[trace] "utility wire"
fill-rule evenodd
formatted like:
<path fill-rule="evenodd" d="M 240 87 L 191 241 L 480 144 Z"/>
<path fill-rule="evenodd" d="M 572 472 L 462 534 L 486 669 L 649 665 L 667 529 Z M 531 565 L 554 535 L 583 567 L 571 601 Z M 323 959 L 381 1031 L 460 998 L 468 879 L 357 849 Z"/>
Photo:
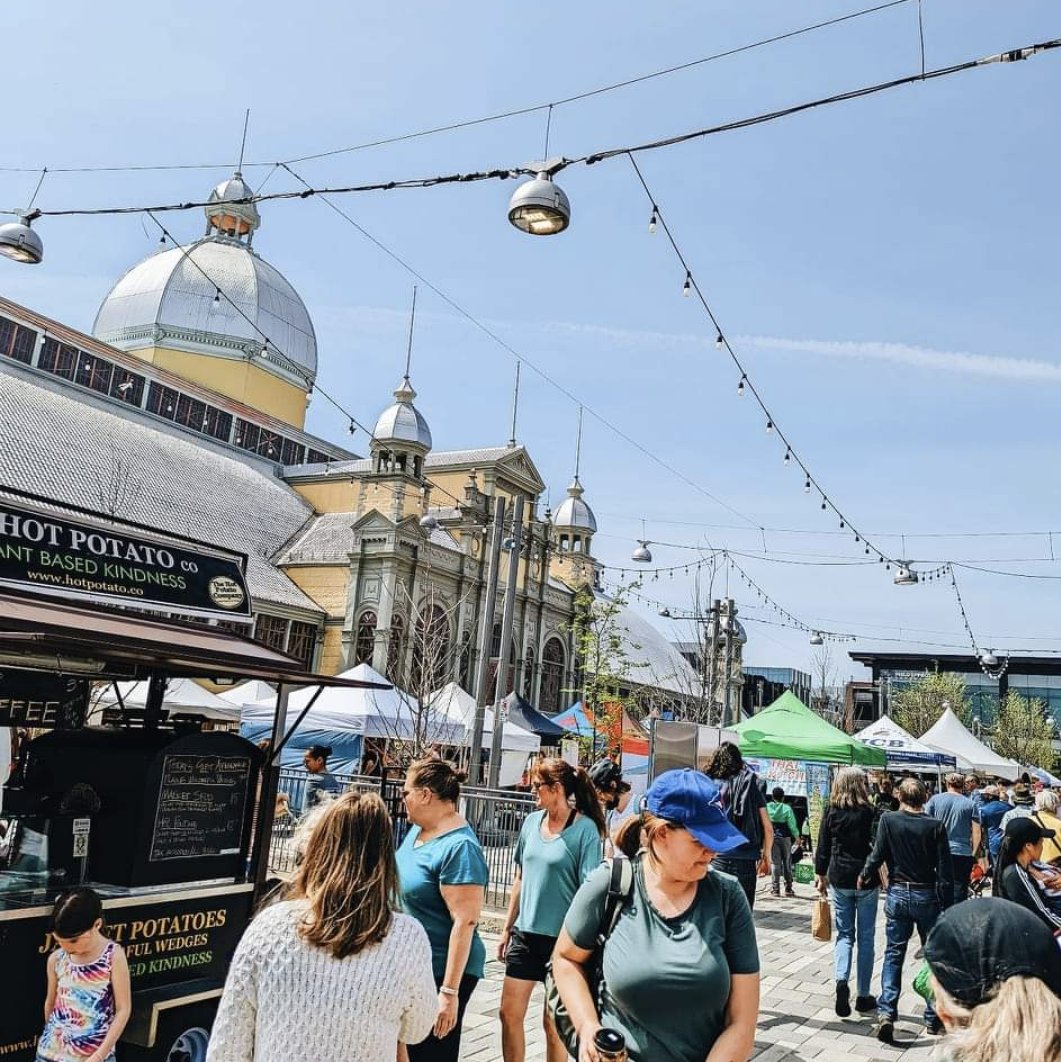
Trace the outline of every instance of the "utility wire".
<path fill-rule="evenodd" d="M 750 117 L 647 142 L 608 149 L 572 158 L 565 158 L 553 166 L 553 174 L 575 165 L 590 165 L 618 157 L 662 149 L 723 133 L 749 128 L 822 107 L 866 97 L 922 81 L 938 79 L 997 63 L 1010 63 L 1026 59 L 1036 54 L 1061 47 L 1061 39 L 1053 39 L 985 57 L 836 94 Z M 523 175 L 533 175 L 534 171 L 523 164 L 483 170 L 425 177 L 407 178 L 353 185 L 278 192 L 229 200 L 235 204 L 306 198 L 315 195 L 336 195 L 435 187 L 443 185 L 508 179 Z M 119 215 L 151 211 L 157 213 L 198 209 L 210 205 L 205 200 L 147 206 L 76 208 L 57 210 L 36 210 L 27 215 L 30 221 L 43 217 Z"/>
<path fill-rule="evenodd" d="M 906 4 L 912 0 L 892 0 L 880 4 L 740 46 L 548 102 L 530 105 L 472 119 L 457 121 L 417 131 L 287 159 L 289 163 L 296 164 L 408 141 L 512 118 L 574 103 L 697 67 L 708 63 L 737 55 Z M 227 169 L 231 163 L 202 164 L 98 166 L 51 168 L 52 173 L 136 172 L 149 171 Z M 0 172 L 37 172 L 42 167 L 0 167 Z M 244 169 L 264 167 L 277 164 L 268 162 L 243 163 Z"/>
<path fill-rule="evenodd" d="M 325 194 L 319 194 L 321 201 L 403 269 L 429 289 L 447 305 L 516 360 L 525 366 L 574 404 L 583 409 L 598 422 L 659 467 L 670 473 L 701 495 L 753 527 L 759 526 L 751 517 L 733 507 L 656 454 L 591 406 L 514 347 L 424 275 L 410 263 L 367 230 L 351 215 L 340 207 Z M 282 162 L 281 166 L 308 189 L 308 183 L 288 164 Z"/>

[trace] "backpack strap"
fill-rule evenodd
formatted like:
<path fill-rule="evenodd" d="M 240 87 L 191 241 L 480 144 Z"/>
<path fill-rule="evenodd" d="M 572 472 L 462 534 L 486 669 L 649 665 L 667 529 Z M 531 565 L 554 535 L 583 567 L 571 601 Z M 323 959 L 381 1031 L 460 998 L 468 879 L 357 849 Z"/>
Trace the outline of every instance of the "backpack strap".
<path fill-rule="evenodd" d="M 617 855 L 612 858 L 610 869 L 610 878 L 603 917 L 598 931 L 597 944 L 598 948 L 602 947 L 614 929 L 621 915 L 622 909 L 632 892 L 634 873 L 632 862 L 624 856 Z"/>

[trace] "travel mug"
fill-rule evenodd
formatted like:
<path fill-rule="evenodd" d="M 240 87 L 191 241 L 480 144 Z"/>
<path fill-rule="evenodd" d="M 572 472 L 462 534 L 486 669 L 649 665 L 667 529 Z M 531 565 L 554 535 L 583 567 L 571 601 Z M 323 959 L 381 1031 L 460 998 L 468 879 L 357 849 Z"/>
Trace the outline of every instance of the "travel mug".
<path fill-rule="evenodd" d="M 606 1027 L 601 1029 L 595 1034 L 594 1043 L 601 1062 L 627 1062 L 627 1054 L 624 1037 L 617 1031 Z"/>

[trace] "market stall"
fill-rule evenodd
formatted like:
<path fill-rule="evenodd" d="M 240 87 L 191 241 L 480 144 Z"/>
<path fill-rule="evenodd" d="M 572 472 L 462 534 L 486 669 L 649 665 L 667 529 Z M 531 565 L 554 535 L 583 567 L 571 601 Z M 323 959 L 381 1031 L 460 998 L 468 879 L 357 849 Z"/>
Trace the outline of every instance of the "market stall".
<path fill-rule="evenodd" d="M 937 751 L 914 737 L 887 715 L 883 716 L 855 735 L 864 744 L 883 750 L 887 758 L 886 767 L 888 771 L 901 772 L 905 771 L 935 774 L 940 777 L 943 771 L 956 769 L 971 770 L 971 764 L 963 758 Z"/>
<path fill-rule="evenodd" d="M 996 777 L 1008 780 L 1016 779 L 1022 771 L 1017 762 L 1000 756 L 978 739 L 965 726 L 949 706 L 933 726 L 922 736 L 921 742 L 933 750 L 954 756 L 985 777 Z"/>
<path fill-rule="evenodd" d="M 240 718 L 240 708 L 222 697 L 209 691 L 190 678 L 173 678 L 167 682 L 162 701 L 162 710 L 170 717 L 196 717 L 214 722 L 238 726 Z M 104 711 L 109 708 L 117 708 L 124 711 L 132 708 L 145 709 L 150 691 L 150 683 L 146 681 L 136 682 L 113 683 L 102 687 L 93 698 L 92 711 L 92 721 L 101 721 Z"/>

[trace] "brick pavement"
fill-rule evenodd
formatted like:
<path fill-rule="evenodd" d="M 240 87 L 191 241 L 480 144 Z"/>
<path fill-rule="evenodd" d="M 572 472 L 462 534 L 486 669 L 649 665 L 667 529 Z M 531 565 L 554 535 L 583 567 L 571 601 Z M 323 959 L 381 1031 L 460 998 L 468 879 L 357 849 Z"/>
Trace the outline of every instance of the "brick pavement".
<path fill-rule="evenodd" d="M 874 1016 L 853 1014 L 849 1019 L 838 1019 L 833 1010 L 832 944 L 815 941 L 810 935 L 811 905 L 815 891 L 809 886 L 796 885 L 797 899 L 773 899 L 763 892 L 768 886 L 761 882 L 755 912 L 762 968 L 762 1000 L 753 1058 L 758 1062 L 858 1062 L 869 1059 L 927 1062 L 938 1039 L 925 1036 L 921 1022 L 922 1002 L 910 987 L 919 964 L 912 955 L 918 945 L 916 934 L 909 950 L 903 980 L 904 988 L 896 1030 L 897 1046 L 881 1045 L 869 1032 Z M 478 987 L 466 1014 L 461 1055 L 462 1062 L 501 1062 L 498 1008 L 504 967 L 492 960 L 488 963 L 486 980 Z M 545 1056 L 540 1020 L 543 995 L 539 986 L 535 992 L 528 1015 L 528 1062 L 540 1062 Z M 883 902 L 878 913 L 876 960 L 872 991 L 877 992 L 883 949 Z M 487 937 L 488 956 L 496 955 L 496 942 Z M 852 997 L 855 988 L 852 970 Z"/>

